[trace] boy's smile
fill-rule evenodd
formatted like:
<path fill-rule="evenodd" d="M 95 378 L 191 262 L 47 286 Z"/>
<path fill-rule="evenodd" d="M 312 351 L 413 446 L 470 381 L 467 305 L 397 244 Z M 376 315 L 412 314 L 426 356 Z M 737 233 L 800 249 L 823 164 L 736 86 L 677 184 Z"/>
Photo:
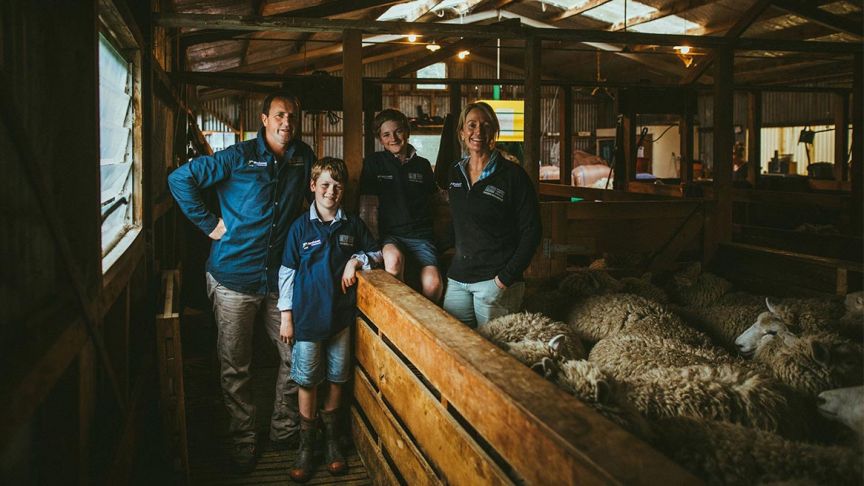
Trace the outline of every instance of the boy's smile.
<path fill-rule="evenodd" d="M 385 150 L 402 159 L 407 152 L 407 141 L 409 137 L 408 131 L 398 121 L 386 121 L 381 125 L 379 133 L 379 138 Z"/>
<path fill-rule="evenodd" d="M 323 170 L 317 179 L 311 182 L 310 187 L 315 195 L 315 202 L 317 211 L 322 219 L 331 220 L 335 216 L 340 204 L 343 194 L 343 185 L 333 179 L 329 170 Z"/>

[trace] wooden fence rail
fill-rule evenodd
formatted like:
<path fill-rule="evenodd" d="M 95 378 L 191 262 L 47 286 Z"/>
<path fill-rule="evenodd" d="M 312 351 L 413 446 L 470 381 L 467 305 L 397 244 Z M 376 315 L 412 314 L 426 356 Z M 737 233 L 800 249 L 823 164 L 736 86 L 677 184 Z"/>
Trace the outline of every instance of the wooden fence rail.
<path fill-rule="evenodd" d="M 357 305 L 362 314 L 357 326 L 355 404 L 352 409 L 354 438 L 371 476 L 377 483 L 438 484 L 699 484 L 698 480 L 642 442 L 520 363 L 382 270 L 360 274 Z"/>

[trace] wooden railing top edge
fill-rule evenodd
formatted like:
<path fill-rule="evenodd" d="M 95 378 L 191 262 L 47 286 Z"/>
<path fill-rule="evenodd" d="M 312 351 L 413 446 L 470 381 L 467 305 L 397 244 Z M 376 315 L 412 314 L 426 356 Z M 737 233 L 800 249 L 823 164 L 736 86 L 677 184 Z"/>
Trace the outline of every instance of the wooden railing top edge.
<path fill-rule="evenodd" d="M 530 442 L 535 449 L 545 442 L 545 452 L 550 454 L 549 460 L 560 459 L 562 468 L 582 465 L 582 470 L 566 472 L 572 480 L 606 483 L 641 483 L 663 478 L 676 484 L 699 483 L 695 478 L 646 444 L 603 417 L 550 382 L 542 379 L 481 336 L 385 272 L 378 270 L 360 274 L 357 305 L 439 390 L 470 423 L 489 411 L 488 403 L 476 400 L 473 394 L 505 399 L 495 407 L 509 410 L 496 429 L 478 430 L 497 450 L 496 437 L 512 435 L 511 425 L 518 424 L 534 431 Z M 526 477 L 529 482 L 542 481 L 548 469 L 540 463 L 532 466 L 542 476 Z M 523 474 L 518 457 L 504 457 Z M 526 437 L 500 439 L 502 443 L 521 443 Z M 461 387 L 467 380 L 476 386 L 471 394 Z M 452 366 L 446 374 L 439 371 L 448 359 Z"/>
<path fill-rule="evenodd" d="M 743 243 L 731 242 L 720 243 L 726 247 L 781 256 L 804 262 L 827 266 L 844 268 L 855 271 L 864 272 L 864 265 L 861 263 L 847 260 L 824 257 L 771 248 Z"/>

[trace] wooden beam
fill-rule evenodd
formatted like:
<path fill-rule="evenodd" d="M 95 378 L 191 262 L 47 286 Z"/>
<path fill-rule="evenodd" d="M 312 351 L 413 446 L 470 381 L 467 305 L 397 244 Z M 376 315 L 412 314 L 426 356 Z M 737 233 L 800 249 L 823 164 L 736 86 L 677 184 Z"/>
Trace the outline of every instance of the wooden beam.
<path fill-rule="evenodd" d="M 723 37 L 728 40 L 735 40 L 739 38 L 762 13 L 766 10 L 773 0 L 757 0 L 739 19 L 736 23 Z M 682 80 L 680 84 L 690 84 L 694 82 L 704 73 L 714 60 L 716 53 L 712 52 L 702 58 Z"/>
<path fill-rule="evenodd" d="M 567 86 L 561 88 L 564 96 L 560 98 L 559 111 L 559 156 L 560 182 L 564 185 L 571 186 L 572 176 L 573 158 L 574 110 L 573 91 L 571 87 Z"/>
<path fill-rule="evenodd" d="M 834 126 L 835 126 L 834 135 L 835 150 L 834 161 L 834 168 L 835 178 L 840 181 L 847 180 L 847 169 L 849 138 L 848 134 L 849 120 L 849 98 L 848 94 L 842 93 L 834 93 L 833 98 Z"/>
<path fill-rule="evenodd" d="M 541 54 L 542 40 L 535 38 L 530 38 L 526 40 L 525 53 L 525 67 L 527 74 L 525 87 L 524 116 L 524 154 L 523 166 L 534 186 L 535 192 L 537 192 L 539 181 L 539 168 L 541 153 L 541 140 L 542 132 L 540 124 L 542 107 L 541 102 L 541 95 L 540 72 L 542 71 Z"/>
<path fill-rule="evenodd" d="M 590 0 L 578 8 L 568 9 L 549 20 L 554 21 L 552 22 L 563 20 L 570 17 L 578 15 L 595 8 L 603 5 L 610 2 L 612 0 Z"/>
<path fill-rule="evenodd" d="M 851 207 L 851 215 L 853 234 L 860 235 L 864 226 L 862 219 L 862 204 L 862 192 L 864 192 L 864 56 L 856 54 L 853 61 L 854 69 L 852 100 L 852 115 L 853 135 L 852 148 L 851 171 L 850 177 L 852 190 Z"/>
<path fill-rule="evenodd" d="M 860 20 L 856 21 L 851 19 L 830 13 L 815 6 L 810 1 L 806 2 L 795 0 L 773 0 L 773 6 L 789 13 L 803 17 L 813 22 L 838 31 L 858 36 L 864 36 L 864 32 Z"/>
<path fill-rule="evenodd" d="M 620 22 L 612 25 L 608 30 L 611 31 L 619 31 L 638 25 L 666 17 L 672 15 L 682 14 L 699 7 L 715 2 L 717 0 L 679 0 L 670 3 L 664 6 L 660 9 L 652 13 L 647 15 L 628 18 L 625 22 Z"/>
<path fill-rule="evenodd" d="M 363 109 L 362 52 L 362 33 L 358 30 L 346 30 L 343 35 L 343 125 L 345 129 L 343 135 L 343 155 L 349 174 L 345 200 L 348 211 L 355 211 L 359 204 L 359 178 L 362 167 L 363 155 L 362 120 Z"/>
<path fill-rule="evenodd" d="M 714 95 L 713 126 L 713 162 L 712 169 L 714 194 L 717 202 L 716 235 L 719 242 L 731 242 L 732 224 L 732 156 L 734 137 L 732 108 L 734 104 L 732 77 L 733 54 L 731 48 L 722 48 L 716 53 Z"/>
<path fill-rule="evenodd" d="M 747 134 L 748 150 L 747 157 L 748 167 L 747 180 L 753 188 L 757 187 L 758 179 L 762 172 L 761 159 L 761 139 L 762 117 L 762 97 L 760 92 L 749 91 L 747 94 L 748 99 Z"/>
<path fill-rule="evenodd" d="M 694 139 L 693 135 L 694 131 L 694 114 L 688 111 L 681 114 L 679 122 L 680 150 L 680 161 L 679 174 L 682 185 L 693 181 L 693 157 Z"/>
<path fill-rule="evenodd" d="M 455 42 L 441 46 L 439 50 L 408 63 L 392 70 L 387 75 L 387 77 L 398 78 L 417 71 L 425 67 L 445 60 L 455 55 L 459 52 L 482 44 L 482 40 L 471 38 L 466 38 Z"/>
<path fill-rule="evenodd" d="M 525 27 L 517 29 L 508 26 L 468 25 L 437 23 L 414 23 L 410 22 L 297 18 L 293 17 L 275 18 L 202 14 L 185 14 L 155 13 L 154 24 L 164 27 L 180 27 L 254 31 L 297 32 L 341 32 L 347 29 L 355 29 L 367 34 L 419 35 L 446 37 L 473 37 L 491 39 L 525 39 L 530 36 L 535 36 L 543 40 L 554 40 L 578 42 L 594 42 L 615 44 L 671 46 L 685 44 L 695 47 L 713 48 L 731 44 L 731 40 L 723 37 L 688 35 L 656 34 L 633 32 L 614 32 L 585 29 L 540 29 Z M 860 43 L 797 41 L 783 41 L 767 39 L 738 39 L 733 42 L 739 48 L 749 50 L 854 53 L 864 51 L 864 47 Z"/>

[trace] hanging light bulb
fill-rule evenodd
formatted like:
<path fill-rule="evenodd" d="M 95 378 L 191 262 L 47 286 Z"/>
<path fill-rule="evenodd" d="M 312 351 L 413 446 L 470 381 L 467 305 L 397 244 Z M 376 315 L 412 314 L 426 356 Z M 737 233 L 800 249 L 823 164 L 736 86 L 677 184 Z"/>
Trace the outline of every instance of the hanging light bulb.
<path fill-rule="evenodd" d="M 684 45 L 678 45 L 680 46 L 675 46 L 674 45 L 673 50 L 681 54 L 686 55 L 690 53 L 690 46 Z"/>
<path fill-rule="evenodd" d="M 416 42 L 418 36 L 417 35 L 412 33 L 407 36 L 408 41 L 412 43 L 415 42 Z"/>
<path fill-rule="evenodd" d="M 457 55 L 460 60 L 463 60 L 471 53 L 467 50 L 462 50 L 464 51 L 460 51 Z"/>
<path fill-rule="evenodd" d="M 434 52 L 440 49 L 442 47 L 434 42 L 436 41 L 432 41 L 432 43 L 426 45 L 426 48 L 431 51 Z"/>

